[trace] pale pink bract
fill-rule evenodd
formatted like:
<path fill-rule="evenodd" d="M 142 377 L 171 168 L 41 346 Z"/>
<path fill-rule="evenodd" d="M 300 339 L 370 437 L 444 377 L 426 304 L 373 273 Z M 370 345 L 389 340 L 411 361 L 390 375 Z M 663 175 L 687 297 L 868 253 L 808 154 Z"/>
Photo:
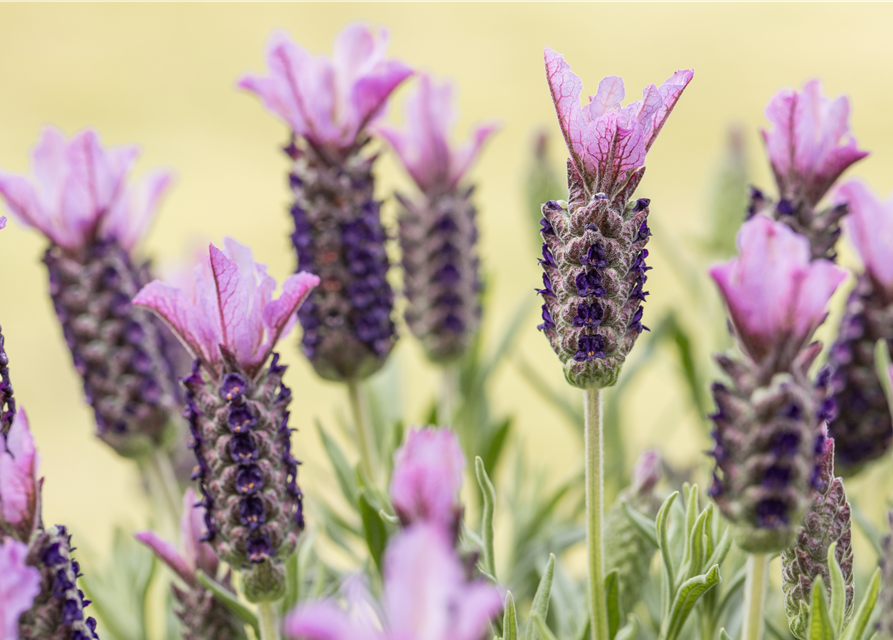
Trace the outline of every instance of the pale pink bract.
<path fill-rule="evenodd" d="M 765 114 L 774 127 L 762 132 L 771 164 L 783 198 L 804 199 L 810 205 L 816 205 L 835 181 L 851 165 L 869 154 L 858 149 L 855 137 L 848 135 L 850 104 L 844 95 L 831 100 L 822 94 L 820 81 L 815 79 L 806 83 L 801 92 L 788 88 L 779 90 L 768 103 Z"/>
<path fill-rule="evenodd" d="M 866 269 L 876 282 L 885 289 L 889 297 L 893 297 L 893 219 L 893 192 L 885 202 L 879 199 L 866 185 L 857 181 L 849 181 L 836 190 L 834 197 L 835 203 L 848 203 L 849 215 L 844 218 L 844 226 L 863 262 Z"/>
<path fill-rule="evenodd" d="M 0 544 L 0 637 L 4 640 L 19 640 L 19 617 L 32 607 L 34 599 L 40 593 L 41 575 L 37 568 L 25 564 L 28 548 L 26 544 L 8 537 Z"/>
<path fill-rule="evenodd" d="M 429 427 L 421 430 L 411 430 L 404 445 L 396 452 L 394 468 L 390 489 L 393 505 L 402 522 L 406 525 L 421 521 L 441 526 L 446 532 L 455 533 L 455 527 L 461 514 L 461 506 L 458 500 L 458 493 L 461 488 L 466 461 L 455 433 L 448 429 L 437 429 Z"/>
<path fill-rule="evenodd" d="M 628 173 L 644 165 L 646 154 L 656 139 L 679 98 L 693 76 L 693 70 L 682 70 L 675 73 L 659 87 L 652 84 L 643 89 L 643 100 L 620 106 L 625 94 L 622 78 L 610 76 L 600 82 L 597 92 L 586 106 L 580 107 L 582 83 L 561 55 L 546 47 L 544 51 L 547 77 L 554 105 L 573 165 L 590 192 L 603 192 L 611 196 L 625 183 Z"/>
<path fill-rule="evenodd" d="M 758 214 L 743 224 L 737 238 L 739 255 L 726 262 L 712 266 L 710 273 L 720 290 L 743 348 L 756 362 L 760 362 L 776 347 L 791 346 L 790 353 L 799 350 L 826 316 L 828 301 L 840 283 L 846 278 L 847 272 L 828 260 L 810 260 L 809 240 L 782 224 Z"/>
<path fill-rule="evenodd" d="M 268 358 L 278 340 L 292 329 L 296 321 L 296 311 L 319 281 L 317 276 L 304 272 L 291 275 L 284 281 L 280 298 L 272 299 L 277 283 L 266 271 L 266 266 L 255 262 L 250 249 L 227 237 L 222 251 L 211 243 L 208 256 L 195 267 L 192 280 L 183 288 L 176 288 L 155 280 L 144 287 L 133 300 L 134 304 L 150 309 L 166 321 L 194 357 L 199 358 L 215 373 L 219 373 L 222 357 L 221 348 L 226 349 L 250 375 L 254 375 Z"/>
<path fill-rule="evenodd" d="M 494 122 L 475 126 L 470 139 L 461 145 L 452 145 L 449 140 L 449 134 L 455 123 L 457 113 L 454 107 L 454 88 L 450 82 L 437 83 L 427 74 L 421 77 L 415 91 L 407 97 L 404 107 L 406 124 L 405 131 L 382 125 L 377 130 L 393 147 L 408 172 L 423 193 L 429 195 L 446 193 L 455 188 L 476 158 L 483 144 L 500 126 Z"/>
<path fill-rule="evenodd" d="M 7 219 L 5 216 L 0 216 L 0 229 L 4 229 L 6 225 Z"/>
<path fill-rule="evenodd" d="M 0 171 L 0 192 L 10 209 L 24 224 L 38 229 L 53 242 L 66 249 L 77 250 L 95 239 L 117 240 L 125 250 L 131 250 L 145 233 L 158 205 L 172 178 L 170 173 L 163 171 L 155 172 L 138 183 L 127 185 L 127 178 L 139 154 L 137 147 L 130 146 L 103 148 L 97 133 L 90 128 L 80 132 L 67 141 L 58 129 L 47 126 L 33 151 L 32 159 L 33 180 L 23 176 Z"/>
<path fill-rule="evenodd" d="M 313 56 L 285 33 L 277 32 L 271 36 L 267 49 L 268 76 L 249 74 L 239 79 L 238 86 L 259 95 L 268 110 L 286 122 L 296 134 L 305 138 L 320 151 L 328 150 L 335 157 L 354 146 L 363 130 L 382 113 L 388 98 L 397 86 L 413 73 L 403 62 L 385 59 L 389 33 L 383 28 L 375 31 L 360 23 L 352 23 L 341 29 L 335 40 L 332 59 L 322 55 Z"/>
<path fill-rule="evenodd" d="M 25 410 L 21 407 L 15 416 L 5 441 L 0 436 L 0 521 L 5 522 L 18 532 L 23 539 L 27 539 L 36 521 L 39 492 L 38 470 L 40 457 L 36 450 Z"/>

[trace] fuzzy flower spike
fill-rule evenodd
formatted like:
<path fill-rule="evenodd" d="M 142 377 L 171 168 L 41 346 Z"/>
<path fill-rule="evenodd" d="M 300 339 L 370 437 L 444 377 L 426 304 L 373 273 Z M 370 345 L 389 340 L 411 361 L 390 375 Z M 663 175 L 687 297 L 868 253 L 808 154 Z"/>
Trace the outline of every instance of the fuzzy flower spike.
<path fill-rule="evenodd" d="M 49 272 L 51 296 L 76 368 L 83 380 L 86 398 L 94 410 L 99 436 L 122 455 L 139 456 L 166 441 L 166 429 L 177 409 L 177 390 L 171 363 L 178 348 L 161 323 L 144 311 L 133 308 L 129 300 L 149 280 L 148 265 L 136 262 L 133 253 L 169 183 L 171 175 L 160 171 L 138 184 L 128 184 L 127 177 L 139 153 L 136 147 L 102 148 L 97 132 L 87 129 L 66 141 L 58 129 L 46 128 L 32 154 L 33 179 L 0 171 L 0 192 L 10 209 L 23 223 L 41 231 L 51 243 L 43 258 Z"/>
<path fill-rule="evenodd" d="M 649 199 L 630 200 L 644 173 L 644 159 L 692 76 L 694 71 L 678 71 L 660 87 L 649 85 L 643 92 L 643 99 L 621 107 L 624 94 L 623 80 L 614 76 L 602 79 L 596 94 L 584 108 L 580 106 L 581 81 L 560 55 L 546 47 L 545 56 L 547 77 L 560 126 L 570 154 L 568 161 L 568 203 L 549 201 L 542 206 L 543 270 L 543 323 L 539 326 L 562 361 L 567 382 L 581 388 L 601 388 L 614 385 L 626 357 L 644 327 L 642 323 L 647 252 Z"/>
<path fill-rule="evenodd" d="M 286 367 L 279 364 L 278 354 L 271 355 L 276 344 L 295 324 L 295 312 L 320 279 L 303 271 L 285 279 L 280 297 L 273 299 L 276 281 L 266 273 L 266 266 L 254 262 L 250 249 L 227 237 L 223 251 L 211 244 L 208 258 L 196 266 L 190 288 L 183 290 L 155 281 L 140 290 L 133 304 L 150 309 L 164 319 L 196 359 L 192 374 L 183 381 L 188 393 L 185 415 L 190 423 L 192 447 L 198 461 L 192 478 L 198 480 L 206 513 L 207 540 L 218 555 L 233 567 L 242 570 L 246 597 L 255 602 L 281 598 L 285 578 L 282 563 L 293 551 L 298 530 L 303 526 L 301 493 L 296 481 L 298 461 L 291 454 L 288 422 L 291 391 L 281 381 Z"/>
<path fill-rule="evenodd" d="M 477 237 L 476 210 L 471 201 L 474 186 L 459 185 L 484 143 L 499 127 L 493 123 L 477 126 L 468 142 L 460 146 L 449 143 L 449 134 L 457 115 L 453 105 L 453 86 L 449 83 L 438 84 L 425 74 L 405 103 L 406 131 L 400 131 L 390 127 L 381 127 L 380 131 L 396 151 L 407 171 L 421 192 L 421 197 L 414 200 L 401 194 L 396 195 L 402 207 L 399 217 L 407 306 L 406 317 L 409 327 L 421 341 L 429 358 L 436 362 L 450 361 L 462 355 L 479 326 L 481 311 L 479 296 L 481 283 L 476 245 Z"/>
<path fill-rule="evenodd" d="M 836 181 L 849 166 L 867 156 L 868 152 L 859 150 L 855 139 L 848 134 L 850 107 L 848 99 L 844 96 L 831 99 L 823 95 L 820 80 L 806 82 L 801 92 L 787 87 L 777 92 L 766 107 L 765 115 L 773 126 L 762 133 L 779 192 L 779 201 L 773 201 L 756 188 L 752 190 L 749 214 L 763 212 L 809 238 L 812 258 L 836 258 L 835 246 L 840 234 L 840 221 L 847 213 L 847 202 L 839 201 L 826 209 L 818 210 L 818 204 Z"/>
<path fill-rule="evenodd" d="M 837 467 L 842 475 L 851 475 L 859 471 L 864 465 L 885 455 L 893 440 L 893 424 L 885 395 L 875 368 L 875 343 L 883 338 L 893 345 L 893 230 L 893 195 L 884 202 L 862 183 L 853 181 L 842 185 L 834 195 L 834 202 L 848 203 L 850 213 L 843 223 L 863 263 L 865 271 L 859 275 L 855 287 L 849 296 L 835 342 L 830 352 L 829 363 L 834 369 L 834 393 L 839 411 L 837 417 L 829 424 L 829 434 L 835 438 Z"/>
<path fill-rule="evenodd" d="M 402 63 L 385 58 L 387 34 L 356 23 L 346 26 L 336 38 L 333 58 L 312 55 L 282 33 L 272 35 L 267 54 L 269 76 L 248 75 L 240 80 L 239 86 L 260 96 L 268 110 L 291 127 L 292 139 L 285 150 L 293 164 L 288 181 L 294 197 L 291 213 L 295 227 L 292 238 L 298 258 L 298 269 L 318 274 L 322 282 L 298 313 L 304 332 L 302 349 L 320 376 L 334 381 L 357 381 L 381 368 L 396 339 L 392 315 L 394 295 L 387 278 L 389 264 L 385 246 L 386 235 L 380 220 L 380 202 L 375 200 L 372 169 L 376 156 L 361 153 L 369 138 L 368 127 L 380 116 L 392 91 L 413 72 Z"/>
<path fill-rule="evenodd" d="M 833 415 L 828 372 L 824 371 L 815 385 L 806 375 L 822 346 L 809 340 L 818 325 L 824 320 L 829 299 L 847 273 L 828 260 L 810 260 L 809 241 L 783 224 L 758 215 L 745 223 L 738 235 L 739 256 L 711 268 L 710 273 L 726 303 L 744 358 L 717 355 L 719 365 L 731 379 L 731 384 L 715 383 L 712 391 L 718 409 L 712 417 L 714 424 L 716 473 L 710 492 L 723 514 L 736 525 L 736 541 L 744 550 L 755 553 L 779 551 L 792 545 L 811 498 L 811 484 L 816 476 L 817 456 L 823 452 L 820 425 Z"/>

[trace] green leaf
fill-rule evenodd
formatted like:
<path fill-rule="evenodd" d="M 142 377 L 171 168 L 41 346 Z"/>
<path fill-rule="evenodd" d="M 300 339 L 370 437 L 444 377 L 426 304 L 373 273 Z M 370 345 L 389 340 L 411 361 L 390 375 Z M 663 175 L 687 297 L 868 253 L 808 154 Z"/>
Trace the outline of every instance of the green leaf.
<path fill-rule="evenodd" d="M 882 339 L 876 343 L 875 350 L 875 368 L 885 394 L 892 417 L 893 415 L 893 380 L 891 380 L 891 363 L 889 345 L 886 340 Z"/>
<path fill-rule="evenodd" d="M 639 626 L 638 618 L 633 614 L 629 614 L 627 618 L 627 624 L 620 629 L 614 639 L 615 640 L 633 640 L 638 636 Z"/>
<path fill-rule="evenodd" d="M 722 615 L 725 609 L 730 603 L 737 591 L 742 588 L 746 580 L 746 568 L 742 567 L 732 578 L 715 611 L 718 619 Z"/>
<path fill-rule="evenodd" d="M 824 582 L 820 574 L 813 583 L 810 611 L 810 619 L 808 627 L 808 636 L 809 640 L 836 640 L 836 632 L 834 624 L 831 618 L 825 594 Z"/>
<path fill-rule="evenodd" d="M 848 625 L 841 640 L 861 640 L 874 610 L 879 595 L 881 574 L 880 569 L 876 569 L 872 576 L 867 590 L 858 609 Z"/>
<path fill-rule="evenodd" d="M 199 569 L 196 574 L 199 583 L 213 594 L 214 598 L 223 605 L 238 619 L 244 623 L 250 625 L 254 631 L 257 637 L 260 637 L 259 627 L 256 614 L 238 599 L 235 594 L 230 591 Z"/>
<path fill-rule="evenodd" d="M 665 500 L 658 513 L 656 521 L 656 527 L 658 539 L 658 546 L 661 552 L 662 560 L 661 605 L 664 620 L 669 618 L 671 600 L 674 596 L 673 589 L 675 581 L 675 568 L 669 541 L 668 528 L 670 511 L 680 492 L 676 491 Z"/>
<path fill-rule="evenodd" d="M 614 638 L 620 626 L 620 622 L 622 617 L 619 588 L 618 572 L 615 568 L 605 576 L 605 593 L 607 604 L 609 638 Z"/>
<path fill-rule="evenodd" d="M 543 638 L 543 640 L 558 640 L 549 629 L 544 621 L 542 616 L 536 612 L 531 613 L 531 622 L 530 627 L 534 627 L 539 637 Z"/>
<path fill-rule="evenodd" d="M 706 555 L 705 534 L 704 530 L 709 513 L 709 510 L 704 510 L 700 514 L 694 524 L 689 531 L 689 534 L 686 539 L 685 549 L 685 553 L 682 566 L 676 579 L 679 585 L 689 579 L 699 574 Z"/>
<path fill-rule="evenodd" d="M 498 424 L 495 428 L 490 428 L 483 452 L 483 459 L 485 468 L 489 474 L 493 474 L 499 461 L 513 423 L 514 417 L 508 417 Z"/>
<path fill-rule="evenodd" d="M 484 544 L 483 564 L 484 570 L 491 576 L 496 577 L 494 551 L 494 542 L 493 519 L 496 496 L 494 487 L 487 473 L 482 459 L 478 455 L 475 459 L 475 469 L 478 483 L 483 496 L 482 529 L 481 533 Z"/>
<path fill-rule="evenodd" d="M 399 525 L 400 521 L 398 517 L 390 514 L 386 513 L 382 507 L 378 513 L 383 522 L 394 525 Z"/>
<path fill-rule="evenodd" d="M 387 544 L 388 534 L 383 522 L 379 515 L 378 510 L 374 509 L 367 498 L 365 490 L 360 493 L 358 498 L 358 502 L 365 533 L 365 537 L 370 554 L 380 572 L 382 568 L 382 555 Z"/>
<path fill-rule="evenodd" d="M 286 594 L 279 604 L 279 611 L 281 615 L 293 608 L 297 603 L 300 596 L 300 582 L 301 578 L 299 568 L 299 560 L 298 553 L 292 553 L 285 562 L 286 586 Z"/>
<path fill-rule="evenodd" d="M 676 349 L 676 353 L 688 387 L 692 403 L 699 416 L 703 416 L 710 412 L 703 398 L 703 385 L 702 385 L 690 336 L 680 323 L 675 314 L 671 314 L 670 334 Z"/>
<path fill-rule="evenodd" d="M 659 548 L 656 525 L 651 519 L 641 513 L 630 505 L 628 501 L 624 500 L 621 504 L 622 510 L 633 526 L 652 544 L 655 549 Z"/>
<path fill-rule="evenodd" d="M 551 592 L 555 566 L 555 558 L 554 554 L 550 554 L 549 561 L 535 593 L 531 606 L 531 617 L 538 615 L 544 619 L 547 615 L 551 596 Z M 548 640 L 547 636 L 538 633 L 535 625 L 529 623 L 526 630 L 525 640 Z"/>
<path fill-rule="evenodd" d="M 503 620 L 503 640 L 518 640 L 519 635 L 518 631 L 517 616 L 513 597 L 511 592 L 507 591 L 505 600 L 505 604 Z"/>
<path fill-rule="evenodd" d="M 675 640 L 678 636 L 691 611 L 701 596 L 721 581 L 718 565 L 714 565 L 706 574 L 694 577 L 684 582 L 678 591 L 672 607 L 668 623 L 666 623 L 666 631 L 660 635 L 663 640 Z"/>
<path fill-rule="evenodd" d="M 339 486 L 348 503 L 353 506 L 356 502 L 357 486 L 354 473 L 351 467 L 339 446 L 323 427 L 319 420 L 316 420 L 316 425 L 326 452 L 333 466 Z"/>
<path fill-rule="evenodd" d="M 829 569 L 831 585 L 831 595 L 830 616 L 834 625 L 835 635 L 839 635 L 842 630 L 846 598 L 846 588 L 842 571 L 836 559 L 835 549 L 837 545 L 834 543 L 829 546 L 827 558 L 827 562 Z"/>
<path fill-rule="evenodd" d="M 730 527 L 726 527 L 720 540 L 713 551 L 713 552 L 704 564 L 704 566 L 711 566 L 715 564 L 722 565 L 731 547 L 732 541 L 731 536 Z"/>
<path fill-rule="evenodd" d="M 719 640 L 732 640 L 732 639 L 725 630 L 725 628 L 720 628 Z"/>

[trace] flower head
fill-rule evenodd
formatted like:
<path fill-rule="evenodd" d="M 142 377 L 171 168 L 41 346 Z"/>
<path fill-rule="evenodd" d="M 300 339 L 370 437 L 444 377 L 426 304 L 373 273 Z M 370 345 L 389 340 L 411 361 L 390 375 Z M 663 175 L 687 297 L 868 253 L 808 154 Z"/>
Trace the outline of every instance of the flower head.
<path fill-rule="evenodd" d="M 58 129 L 48 127 L 44 131 L 32 154 L 33 181 L 23 176 L 0 172 L 0 192 L 11 210 L 26 225 L 37 228 L 54 243 L 70 251 L 82 248 L 96 238 L 118 241 L 127 251 L 133 248 L 145 231 L 161 198 L 171 181 L 171 174 L 158 171 L 136 185 L 128 185 L 126 179 L 140 151 L 134 146 L 103 148 L 97 133 L 91 129 L 86 129 L 67 141 Z"/>
<path fill-rule="evenodd" d="M 300 606 L 285 619 L 284 627 L 287 637 L 311 640 L 478 640 L 483 636 L 487 623 L 502 609 L 502 597 L 498 588 L 480 580 L 467 582 L 465 571 L 448 538 L 441 530 L 426 524 L 419 524 L 403 531 L 390 544 L 385 557 L 383 572 L 383 613 L 380 627 L 368 614 L 368 594 L 349 594 L 352 604 L 364 604 L 366 611 L 352 617 L 331 601 L 314 602 Z"/>
<path fill-rule="evenodd" d="M 38 519 L 39 483 L 37 475 L 40 458 L 36 451 L 25 412 L 22 408 L 16 413 L 9 432 L 6 437 L 5 448 L 0 440 L 0 530 L 11 526 L 20 540 L 27 541 Z"/>
<path fill-rule="evenodd" d="M 313 56 L 284 33 L 274 33 L 269 40 L 267 54 L 269 76 L 249 74 L 239 80 L 238 86 L 256 94 L 262 99 L 267 109 L 285 121 L 296 134 L 305 138 L 319 150 L 326 149 L 337 158 L 354 146 L 364 129 L 382 113 L 387 99 L 396 87 L 412 73 L 411 69 L 400 61 L 385 59 L 388 37 L 386 29 L 373 30 L 361 23 L 351 23 L 341 30 L 335 40 L 333 57 Z"/>
<path fill-rule="evenodd" d="M 806 83 L 801 92 L 788 88 L 779 90 L 768 104 L 764 113 L 774 128 L 762 132 L 772 166 L 782 197 L 796 201 L 804 201 L 810 205 L 816 205 L 838 177 L 852 164 L 869 154 L 859 150 L 855 139 L 848 135 L 850 104 L 844 95 L 832 100 L 822 95 L 820 81 L 815 79 Z"/>
<path fill-rule="evenodd" d="M 394 508 L 404 525 L 422 521 L 441 526 L 448 532 L 455 532 L 461 512 L 457 496 L 462 484 L 465 458 L 456 436 L 451 430 L 428 428 L 410 431 L 407 441 L 395 454 L 395 464 L 390 490 Z"/>
<path fill-rule="evenodd" d="M 561 55 L 546 47 L 544 52 L 547 77 L 559 121 L 574 167 L 590 193 L 603 192 L 612 197 L 617 189 L 622 186 L 630 172 L 644 165 L 646 155 L 693 75 L 693 70 L 678 71 L 659 87 L 651 84 L 643 90 L 643 99 L 622 107 L 621 103 L 625 95 L 623 81 L 620 77 L 608 76 L 601 81 L 596 94 L 587 105 L 581 108 L 580 101 L 582 83 Z"/>
<path fill-rule="evenodd" d="M 155 281 L 144 287 L 133 300 L 134 304 L 151 309 L 168 323 L 190 352 L 216 373 L 222 361 L 224 352 L 231 354 L 250 375 L 256 373 L 271 353 L 277 341 L 293 327 L 296 320 L 295 313 L 312 288 L 319 284 L 319 278 L 306 272 L 291 275 L 284 281 L 281 296 L 274 300 L 275 280 L 267 274 L 265 265 L 255 262 L 250 249 L 228 237 L 224 242 L 224 251 L 210 244 L 208 258 L 195 267 L 193 281 L 183 289 L 177 288 Z"/>
<path fill-rule="evenodd" d="M 848 204 L 850 214 L 843 220 L 847 231 L 869 274 L 887 292 L 887 298 L 893 300 L 893 257 L 890 253 L 890 247 L 893 247 L 893 193 L 887 201 L 882 201 L 863 183 L 856 181 L 850 181 L 841 186 L 834 194 L 835 201 Z"/>
<path fill-rule="evenodd" d="M 753 360 L 760 362 L 778 348 L 792 358 L 808 340 L 827 314 L 826 309 L 830 297 L 846 276 L 846 271 L 827 260 L 810 261 L 809 241 L 786 226 L 762 216 L 756 216 L 743 224 L 737 239 L 739 256 L 710 268 L 710 274 L 717 284 L 726 303 L 743 348 Z"/>
<path fill-rule="evenodd" d="M 41 575 L 37 569 L 26 564 L 28 548 L 25 543 L 7 537 L 0 545 L 0 575 L 4 576 L 0 584 L 0 638 L 7 640 L 19 640 L 19 619 L 22 613 L 30 609 L 35 598 L 40 592 Z"/>
<path fill-rule="evenodd" d="M 405 167 L 422 192 L 428 195 L 448 192 L 454 189 L 472 164 L 484 143 L 500 126 L 494 123 L 479 125 L 474 129 L 470 140 L 460 146 L 450 145 L 449 134 L 455 123 L 457 114 L 453 106 L 454 87 L 448 81 L 438 85 L 429 75 L 422 75 L 415 92 L 407 98 L 405 104 L 406 130 L 402 132 L 392 127 L 382 126 L 377 129 L 396 151 Z"/>

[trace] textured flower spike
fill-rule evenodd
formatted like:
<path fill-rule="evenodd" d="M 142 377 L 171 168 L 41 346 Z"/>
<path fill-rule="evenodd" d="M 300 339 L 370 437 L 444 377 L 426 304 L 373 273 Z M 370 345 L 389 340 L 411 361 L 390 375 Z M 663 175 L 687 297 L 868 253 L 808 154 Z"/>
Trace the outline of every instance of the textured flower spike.
<path fill-rule="evenodd" d="M 429 358 L 436 362 L 450 361 L 462 355 L 479 326 L 481 311 L 479 297 L 481 283 L 476 245 L 477 237 L 476 210 L 471 201 L 474 186 L 458 186 L 478 154 L 482 145 L 499 127 L 495 124 L 478 125 L 469 140 L 461 146 L 451 145 L 448 137 L 457 116 L 453 106 L 453 86 L 448 82 L 437 84 L 427 75 L 423 75 L 415 92 L 405 102 L 406 130 L 402 132 L 390 127 L 381 127 L 379 131 L 393 147 L 421 192 L 421 198 L 413 199 L 401 194 L 396 195 L 402 207 L 399 215 L 400 239 L 403 255 L 405 293 L 408 303 L 405 314 L 409 327 L 421 341 Z"/>
<path fill-rule="evenodd" d="M 547 77 L 561 128 L 569 151 L 567 204 L 551 201 L 542 206 L 543 268 L 543 323 L 539 326 L 562 361 L 567 382 L 580 388 L 600 388 L 614 385 L 626 357 L 644 327 L 642 323 L 647 251 L 649 199 L 631 199 L 644 173 L 645 156 L 694 72 L 680 70 L 659 88 L 651 85 L 643 91 L 643 100 L 621 107 L 624 92 L 621 78 L 605 77 L 588 105 L 580 108 L 581 82 L 560 55 L 546 47 L 545 54 Z"/>
<path fill-rule="evenodd" d="M 288 180 L 295 199 L 290 211 L 296 228 L 292 237 L 298 257 L 298 269 L 317 273 L 323 282 L 298 312 L 303 329 L 303 351 L 321 377 L 338 381 L 357 381 L 381 368 L 395 341 L 395 328 L 391 317 L 394 295 L 387 279 L 389 264 L 385 246 L 386 236 L 380 220 L 380 202 L 375 200 L 372 168 L 376 157 L 360 153 L 369 140 L 368 128 L 383 111 L 390 93 L 412 73 L 403 63 L 384 59 L 388 35 L 355 23 L 344 28 L 336 38 L 333 59 L 311 55 L 283 34 L 274 34 L 268 46 L 269 76 L 247 75 L 238 85 L 259 95 L 266 106 L 292 129 L 292 142 L 284 149 L 294 164 Z"/>
<path fill-rule="evenodd" d="M 32 607 L 35 597 L 40 593 L 41 577 L 39 570 L 25 563 L 28 550 L 26 543 L 7 538 L 0 543 L 0 576 L 4 576 L 0 584 L 0 638 L 7 640 L 19 640 L 19 620 L 21 615 Z"/>
<path fill-rule="evenodd" d="M 357 611 L 344 611 L 331 599 L 302 605 L 285 618 L 284 627 L 286 637 L 305 640 L 482 640 L 488 629 L 488 624 L 502 608 L 502 595 L 498 588 L 482 580 L 468 581 L 465 568 L 457 556 L 448 537 L 439 528 L 426 524 L 419 524 L 406 529 L 393 538 L 386 552 L 383 573 L 383 600 L 378 621 L 371 619 L 369 611 L 378 609 L 367 594 L 350 594 L 349 602 Z"/>
<path fill-rule="evenodd" d="M 773 202 L 756 189 L 752 194 L 751 214 L 761 210 L 809 238 L 813 258 L 835 258 L 834 248 L 840 233 L 839 222 L 847 213 L 846 202 L 839 202 L 827 209 L 818 212 L 817 205 L 833 184 L 848 167 L 869 154 L 858 149 L 854 138 L 848 135 L 850 103 L 844 95 L 832 100 L 822 95 L 820 80 L 811 80 L 805 84 L 803 90 L 783 89 L 773 96 L 766 108 L 766 117 L 773 125 L 772 129 L 762 132 L 779 191 L 779 201 Z"/>
<path fill-rule="evenodd" d="M 16 414 L 4 442 L 0 442 L 0 457 L 0 538 L 9 535 L 22 542 L 29 542 L 40 524 L 40 482 L 37 476 L 40 458 L 36 451 L 25 411 L 21 410 Z"/>
<path fill-rule="evenodd" d="M 293 552 L 298 530 L 303 527 L 301 492 L 296 481 L 298 461 L 291 455 L 288 405 L 292 394 L 282 379 L 286 367 L 279 364 L 278 353 L 269 358 L 276 344 L 295 324 L 295 312 L 320 279 L 304 272 L 287 277 L 278 300 L 272 298 L 277 282 L 266 273 L 266 266 L 254 262 L 250 249 L 227 237 L 224 252 L 211 244 L 208 258 L 196 267 L 191 287 L 184 291 L 156 281 L 146 286 L 134 299 L 134 304 L 151 309 L 164 319 L 196 358 L 192 374 L 183 381 L 187 390 L 185 415 L 191 426 L 191 444 L 198 461 L 192 478 L 200 481 L 208 540 L 219 557 L 243 573 L 244 594 L 252 601 L 277 600 L 285 590 L 285 577 L 282 562 Z"/>
<path fill-rule="evenodd" d="M 9 363 L 9 359 L 5 349 L 5 338 L 2 333 L 2 327 L 0 327 L 0 433 L 5 441 L 6 436 L 8 433 L 16 413 L 16 404 L 8 367 Z"/>
<path fill-rule="evenodd" d="M 160 322 L 144 311 L 132 308 L 129 300 L 148 281 L 147 266 L 135 263 L 132 254 L 171 178 L 167 173 L 157 173 L 136 186 L 127 184 L 127 176 L 138 154 L 136 147 L 103 148 L 95 131 L 87 129 L 66 142 L 59 130 L 47 128 L 35 148 L 32 159 L 34 179 L 0 172 L 0 192 L 13 212 L 23 223 L 39 230 L 51 241 L 43 259 L 49 271 L 50 293 L 77 371 L 83 379 L 86 398 L 94 410 L 99 436 L 124 456 L 140 456 L 166 441 L 166 428 L 177 408 L 177 391 L 171 363 L 177 348 Z"/>
<path fill-rule="evenodd" d="M 404 445 L 396 452 L 390 491 L 394 508 L 404 527 L 420 522 L 426 522 L 440 527 L 451 536 L 453 540 L 457 539 L 463 510 L 458 500 L 458 494 L 461 488 L 466 461 L 457 437 L 452 430 L 427 427 L 420 430 L 411 430 Z"/>
<path fill-rule="evenodd" d="M 843 575 L 846 594 L 844 613 L 844 626 L 852 615 L 854 598 L 851 511 L 842 480 L 834 474 L 834 439 L 825 439 L 813 481 L 812 502 L 794 546 L 782 552 L 783 574 L 783 588 L 785 596 L 785 607 L 791 631 L 798 638 L 805 640 L 809 637 L 808 630 L 812 586 L 816 578 L 821 575 L 829 597 L 832 585 L 828 556 L 831 545 L 836 545 L 834 555 Z"/>
<path fill-rule="evenodd" d="M 835 342 L 830 351 L 829 363 L 834 369 L 834 394 L 839 410 L 837 417 L 829 425 L 829 433 L 836 441 L 836 467 L 842 475 L 848 476 L 858 472 L 864 465 L 885 455 L 893 440 L 893 425 L 886 397 L 876 373 L 874 355 L 876 342 L 883 338 L 893 345 L 893 257 L 889 254 L 893 242 L 893 197 L 886 202 L 880 200 L 865 186 L 858 182 L 847 182 L 835 193 L 835 202 L 849 202 L 850 215 L 844 220 L 847 231 L 865 267 L 848 299 Z"/>
<path fill-rule="evenodd" d="M 210 545 L 203 541 L 207 533 L 204 521 L 206 510 L 200 505 L 196 505 L 196 494 L 188 487 L 183 498 L 183 515 L 181 519 L 181 542 L 185 553 L 179 553 L 174 546 L 151 531 L 139 532 L 133 535 L 141 542 L 145 544 L 184 581 L 186 589 L 172 583 L 171 587 L 178 605 L 176 613 L 181 622 L 181 633 L 186 640 L 202 640 L 209 638 L 224 640 L 245 639 L 244 625 L 208 591 L 201 586 L 196 577 L 196 571 L 200 569 L 210 577 L 217 578 L 219 562 Z M 228 570 L 223 579 L 218 581 L 231 590 L 230 575 Z"/>
<path fill-rule="evenodd" d="M 815 385 L 806 374 L 822 347 L 819 343 L 808 344 L 816 327 L 824 319 L 829 298 L 846 274 L 843 270 L 824 260 L 810 262 L 808 241 L 781 224 L 759 216 L 745 223 L 738 235 L 739 256 L 710 269 L 730 312 L 744 358 L 739 360 L 723 355 L 716 356 L 717 362 L 730 379 L 732 384 L 714 383 L 712 392 L 718 409 L 713 416 L 716 470 L 710 493 L 724 515 L 736 525 L 736 543 L 745 550 L 754 553 L 781 551 L 793 543 L 803 517 L 811 501 L 810 486 L 821 450 L 820 424 L 833 415 L 833 403 L 828 402 L 830 375 L 826 369 Z"/>

